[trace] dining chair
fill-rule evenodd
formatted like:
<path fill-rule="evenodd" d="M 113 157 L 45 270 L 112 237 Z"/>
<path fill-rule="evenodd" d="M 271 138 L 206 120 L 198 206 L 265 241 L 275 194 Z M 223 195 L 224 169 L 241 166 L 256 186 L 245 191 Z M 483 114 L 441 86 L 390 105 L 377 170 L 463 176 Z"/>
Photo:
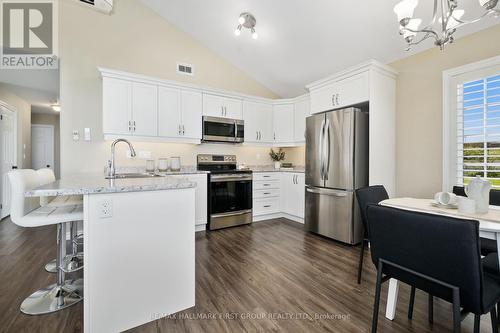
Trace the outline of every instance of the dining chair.
<path fill-rule="evenodd" d="M 480 240 L 481 250 L 481 254 L 486 257 L 488 254 L 493 253 L 498 251 L 496 241 L 494 240 L 481 237 Z M 490 194 L 490 205 L 500 206 L 500 190 L 491 189 Z M 453 193 L 459 196 L 467 197 L 464 186 L 453 186 Z"/>
<path fill-rule="evenodd" d="M 480 316 L 490 312 L 493 333 L 498 333 L 498 325 L 495 305 L 500 299 L 500 282 L 484 272 L 481 261 L 479 235 L 479 221 L 460 219 L 444 216 L 410 211 L 376 205 L 371 205 L 366 209 L 371 239 L 371 254 L 373 263 L 377 266 L 377 275 L 372 324 L 372 333 L 377 331 L 381 284 L 392 277 L 451 303 L 453 311 L 453 333 L 460 332 L 462 316 L 469 312 L 474 313 L 474 333 L 480 332 Z"/>
<path fill-rule="evenodd" d="M 389 199 L 388 193 L 383 185 L 375 185 L 371 186 L 365 187 L 355 190 L 356 196 L 360 210 L 361 219 L 363 226 L 364 232 L 364 236 L 361 245 L 361 250 L 359 258 L 357 281 L 360 285 L 362 276 L 363 262 L 365 249 L 365 245 L 368 243 L 370 238 L 369 233 L 366 215 L 366 209 L 369 204 L 377 204 L 384 200 Z"/>

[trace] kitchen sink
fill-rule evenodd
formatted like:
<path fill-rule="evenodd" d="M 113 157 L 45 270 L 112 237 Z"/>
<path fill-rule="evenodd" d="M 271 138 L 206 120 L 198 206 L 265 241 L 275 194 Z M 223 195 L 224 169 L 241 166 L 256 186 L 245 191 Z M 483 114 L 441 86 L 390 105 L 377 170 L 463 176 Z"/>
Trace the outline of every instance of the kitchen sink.
<path fill-rule="evenodd" d="M 160 177 L 164 177 L 164 176 L 159 174 L 153 173 L 119 173 L 121 174 L 117 174 L 111 177 L 109 176 L 105 178 L 108 179 L 117 179 L 136 178 L 149 178 Z"/>

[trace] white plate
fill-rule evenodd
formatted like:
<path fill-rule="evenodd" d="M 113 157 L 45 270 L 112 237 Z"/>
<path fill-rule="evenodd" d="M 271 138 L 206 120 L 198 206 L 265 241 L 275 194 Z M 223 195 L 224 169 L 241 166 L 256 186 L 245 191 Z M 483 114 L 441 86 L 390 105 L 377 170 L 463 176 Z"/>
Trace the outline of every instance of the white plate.
<path fill-rule="evenodd" d="M 431 204 L 432 206 L 440 208 L 454 209 L 458 209 L 458 204 L 454 204 L 446 205 L 441 204 L 435 201 L 432 201 Z"/>

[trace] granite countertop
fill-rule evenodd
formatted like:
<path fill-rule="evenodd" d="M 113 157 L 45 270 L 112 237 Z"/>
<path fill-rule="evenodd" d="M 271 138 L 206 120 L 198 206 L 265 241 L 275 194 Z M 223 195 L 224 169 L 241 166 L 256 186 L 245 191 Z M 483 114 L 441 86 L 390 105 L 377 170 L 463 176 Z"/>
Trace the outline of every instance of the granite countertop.
<path fill-rule="evenodd" d="M 160 177 L 140 178 L 114 179 L 105 179 L 103 174 L 77 174 L 79 175 L 68 176 L 49 184 L 30 190 L 24 194 L 28 197 L 57 196 L 108 193 L 133 192 L 163 190 L 171 190 L 191 188 L 196 187 L 196 183 L 190 181 L 186 178 L 181 178 L 165 176 Z"/>
<path fill-rule="evenodd" d="M 259 166 L 248 166 L 248 169 L 255 173 L 264 172 L 281 172 L 304 173 L 305 171 L 305 167 L 303 166 L 294 166 L 293 168 L 277 169 L 274 168 L 274 165 L 261 165 Z"/>

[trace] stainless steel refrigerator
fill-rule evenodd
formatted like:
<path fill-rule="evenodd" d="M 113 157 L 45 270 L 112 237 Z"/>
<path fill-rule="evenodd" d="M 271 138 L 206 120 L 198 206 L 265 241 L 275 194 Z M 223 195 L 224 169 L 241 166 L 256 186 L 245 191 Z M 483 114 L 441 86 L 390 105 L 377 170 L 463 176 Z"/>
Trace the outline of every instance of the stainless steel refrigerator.
<path fill-rule="evenodd" d="M 306 184 L 305 219 L 305 226 L 307 230 L 348 244 L 358 244 L 362 239 L 362 225 L 355 195 L 354 190 L 368 185 L 368 113 L 356 108 L 346 108 L 346 109 L 331 111 L 314 115 L 307 118 L 306 123 L 306 168 L 305 180 Z"/>

